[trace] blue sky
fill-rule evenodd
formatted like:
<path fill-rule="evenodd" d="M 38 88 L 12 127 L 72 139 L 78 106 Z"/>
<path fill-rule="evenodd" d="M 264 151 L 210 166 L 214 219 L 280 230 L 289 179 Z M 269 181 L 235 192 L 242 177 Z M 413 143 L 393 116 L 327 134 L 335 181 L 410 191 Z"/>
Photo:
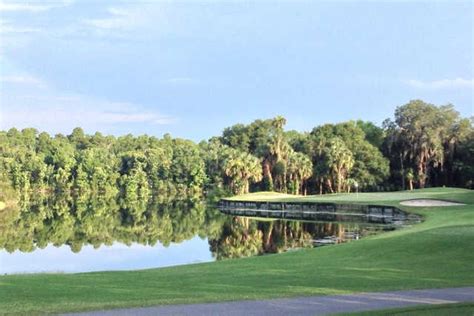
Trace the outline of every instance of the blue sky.
<path fill-rule="evenodd" d="M 370 120 L 380 124 L 386 117 L 392 117 L 395 107 L 417 98 L 436 104 L 452 103 L 465 118 L 474 115 L 473 102 L 474 87 L 473 40 L 474 6 L 472 1 L 420 2 L 383 2 L 247 1 L 63 1 L 0 1 L 0 129 L 33 127 L 53 133 L 68 133 L 77 125 L 88 131 L 119 135 L 128 133 L 161 136 L 166 133 L 199 141 L 221 133 L 227 125 L 280 115 L 287 117 L 287 128 L 303 131 L 323 123 L 359 119 Z"/>

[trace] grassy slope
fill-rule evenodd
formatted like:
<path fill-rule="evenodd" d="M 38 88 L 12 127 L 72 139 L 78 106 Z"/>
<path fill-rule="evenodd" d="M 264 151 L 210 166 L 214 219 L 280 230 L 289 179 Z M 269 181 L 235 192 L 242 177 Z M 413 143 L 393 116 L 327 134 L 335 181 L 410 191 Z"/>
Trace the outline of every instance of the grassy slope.
<path fill-rule="evenodd" d="M 449 315 L 464 316 L 470 316 L 474 315 L 474 303 L 456 303 L 454 304 L 430 305 L 414 306 L 416 307 L 399 308 L 371 311 L 365 312 L 349 313 L 337 314 L 332 316 L 375 316 L 379 315 L 390 316 L 441 316 Z"/>
<path fill-rule="evenodd" d="M 400 200 L 419 197 L 445 199 L 463 202 L 468 205 L 439 208 L 401 208 L 423 214 L 426 220 L 422 223 L 413 227 L 372 237 L 351 243 L 279 254 L 218 262 L 148 270 L 124 272 L 107 272 L 64 275 L 45 274 L 0 276 L 0 313 L 16 312 L 31 313 L 41 311 L 51 312 L 147 305 L 280 297 L 300 295 L 322 295 L 352 292 L 466 286 L 474 284 L 474 191 L 446 188 L 411 192 L 374 194 L 333 195 L 326 197 L 297 197 L 308 200 L 372 202 L 395 205 Z M 268 199 L 277 200 L 283 197 L 273 194 L 255 194 L 250 199 Z"/>

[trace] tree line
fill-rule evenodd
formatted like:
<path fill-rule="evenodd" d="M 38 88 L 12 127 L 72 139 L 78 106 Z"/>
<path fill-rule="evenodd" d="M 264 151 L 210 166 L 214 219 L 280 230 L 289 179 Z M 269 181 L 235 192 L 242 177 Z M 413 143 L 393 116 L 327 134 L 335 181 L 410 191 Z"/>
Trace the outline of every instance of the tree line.
<path fill-rule="evenodd" d="M 298 194 L 362 191 L 381 191 L 444 185 L 474 188 L 474 137 L 473 118 L 464 118 L 450 105 L 436 106 L 417 99 L 397 108 L 393 119 L 387 119 L 381 127 L 366 121 L 353 121 L 317 126 L 310 132 L 286 131 L 284 117 L 255 121 L 249 124 L 239 124 L 226 128 L 221 135 L 199 143 L 166 135 L 162 138 L 126 135 L 121 137 L 105 136 L 98 132 L 87 136 L 81 128 L 75 128 L 70 135 L 57 134 L 53 136 L 29 127 L 20 131 L 14 128 L 0 132 L 0 182 L 8 185 L 18 192 L 90 192 L 124 197 L 127 201 L 148 198 L 152 193 L 180 197 L 206 194 L 216 196 L 266 190 Z"/>

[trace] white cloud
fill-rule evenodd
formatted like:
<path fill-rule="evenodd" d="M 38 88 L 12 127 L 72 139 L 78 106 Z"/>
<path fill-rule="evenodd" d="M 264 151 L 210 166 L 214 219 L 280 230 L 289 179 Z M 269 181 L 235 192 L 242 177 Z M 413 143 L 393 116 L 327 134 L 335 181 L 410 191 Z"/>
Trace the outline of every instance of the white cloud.
<path fill-rule="evenodd" d="M 3 118 L 2 127 L 22 127 L 33 126 L 38 128 L 57 127 L 61 130 L 69 130 L 76 126 L 80 126 L 91 129 L 99 129 L 105 126 L 110 127 L 111 125 L 133 123 L 146 123 L 154 125 L 165 125 L 174 123 L 176 120 L 173 118 L 155 111 L 141 109 L 134 104 L 95 99 L 90 97 L 75 95 L 74 96 L 44 97 L 25 96 L 16 98 L 16 105 L 10 106 L 8 102 L 1 101 L 3 105 L 1 112 Z"/>
<path fill-rule="evenodd" d="M 39 12 L 48 10 L 50 6 L 40 5 L 33 5 L 25 3 L 8 3 L 0 2 L 0 11 L 22 11 Z"/>
<path fill-rule="evenodd" d="M 37 4 L 34 4 L 30 2 L 10 2 L 0 1 L 0 12 L 15 12 L 19 11 L 30 12 L 34 13 L 43 12 L 55 8 L 67 6 L 73 3 L 73 1 L 59 1 L 51 2 L 48 4 L 41 3 Z"/>
<path fill-rule="evenodd" d="M 30 75 L 10 75 L 0 77 L 1 86 L 0 93 L 0 129 L 34 127 L 38 129 L 53 132 L 67 133 L 75 127 L 80 126 L 89 131 L 106 130 L 129 124 L 167 125 L 177 122 L 176 118 L 161 113 L 153 109 L 142 107 L 133 103 L 112 101 L 85 95 L 59 92 L 42 80 Z M 8 89 L 4 89 L 3 83 L 10 85 Z"/>
<path fill-rule="evenodd" d="M 10 33 L 30 33 L 39 32 L 42 30 L 39 28 L 27 27 L 19 26 L 15 26 L 12 24 L 5 21 L 0 21 L 0 33 L 5 33 L 3 34 Z"/>
<path fill-rule="evenodd" d="M 148 21 L 148 17 L 146 15 L 146 11 L 142 8 L 117 8 L 113 7 L 107 9 L 109 17 L 94 19 L 84 19 L 82 22 L 86 25 L 96 28 L 104 30 L 123 29 L 129 29 L 144 24 Z"/>
<path fill-rule="evenodd" d="M 430 81 L 413 80 L 406 80 L 405 83 L 410 86 L 415 88 L 428 89 L 443 89 L 466 88 L 474 88 L 474 79 L 454 78 L 456 79 L 446 79 Z"/>
<path fill-rule="evenodd" d="M 29 75 L 12 75 L 10 76 L 4 76 L 0 77 L 0 82 L 10 84 L 31 85 L 42 88 L 46 87 L 46 83 L 42 80 L 36 77 Z"/>

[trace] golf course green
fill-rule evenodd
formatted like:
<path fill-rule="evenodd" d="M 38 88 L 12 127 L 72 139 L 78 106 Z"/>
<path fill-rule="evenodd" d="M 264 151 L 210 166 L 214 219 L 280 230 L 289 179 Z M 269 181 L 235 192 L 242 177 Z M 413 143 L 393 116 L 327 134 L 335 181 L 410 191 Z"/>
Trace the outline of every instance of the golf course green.
<path fill-rule="evenodd" d="M 293 196 L 274 193 L 257 193 L 234 197 L 238 200 L 261 201 L 314 201 L 354 203 L 360 204 L 371 203 L 396 206 L 403 210 L 423 215 L 423 222 L 414 226 L 370 237 L 354 242 L 269 255 L 165 268 L 135 271 L 82 273 L 74 274 L 33 274 L 0 276 L 0 314 L 27 314 L 90 310 L 155 305 L 285 297 L 297 296 L 338 294 L 368 291 L 372 292 L 394 290 L 472 286 L 474 281 L 474 190 L 447 188 L 428 189 L 388 193 L 357 193 L 316 196 Z M 411 199 L 437 199 L 463 203 L 463 205 L 436 207 L 412 207 L 400 205 L 400 201 Z"/>

